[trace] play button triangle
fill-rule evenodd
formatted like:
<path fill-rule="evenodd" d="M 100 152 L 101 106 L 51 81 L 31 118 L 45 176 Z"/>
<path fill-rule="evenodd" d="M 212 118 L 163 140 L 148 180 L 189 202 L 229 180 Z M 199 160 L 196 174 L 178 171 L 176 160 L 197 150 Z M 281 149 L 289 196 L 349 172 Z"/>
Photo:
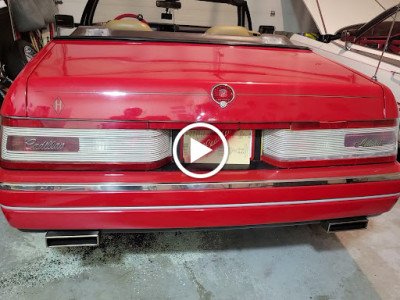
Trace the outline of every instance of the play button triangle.
<path fill-rule="evenodd" d="M 190 162 L 192 163 L 196 161 L 206 155 L 212 151 L 213 150 L 206 146 L 205 146 L 199 142 L 192 138 L 191 137 L 190 144 Z"/>

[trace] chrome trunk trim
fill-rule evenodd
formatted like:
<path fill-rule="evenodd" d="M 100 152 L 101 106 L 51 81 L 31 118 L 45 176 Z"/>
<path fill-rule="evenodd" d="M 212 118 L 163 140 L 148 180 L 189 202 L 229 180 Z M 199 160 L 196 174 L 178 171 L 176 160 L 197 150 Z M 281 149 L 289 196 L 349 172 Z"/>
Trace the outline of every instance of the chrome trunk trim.
<path fill-rule="evenodd" d="M 358 183 L 366 183 L 387 181 L 400 180 L 400 173 L 393 173 L 389 174 L 380 174 L 363 176 L 345 177 L 315 178 L 293 179 L 271 180 L 240 181 L 220 182 L 194 182 L 172 183 L 137 183 L 115 182 L 81 183 L 14 183 L 0 182 L 0 190 L 38 192 L 50 192 L 54 191 L 63 192 L 94 192 L 143 191 L 199 190 L 220 190 L 265 188 L 284 187 L 294 187 L 324 185 L 353 184 Z"/>

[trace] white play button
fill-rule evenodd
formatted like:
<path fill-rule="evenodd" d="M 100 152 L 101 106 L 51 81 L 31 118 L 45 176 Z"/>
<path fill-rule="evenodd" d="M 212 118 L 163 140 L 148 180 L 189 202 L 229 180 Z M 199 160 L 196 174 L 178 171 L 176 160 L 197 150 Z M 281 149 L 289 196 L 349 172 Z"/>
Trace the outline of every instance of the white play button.
<path fill-rule="evenodd" d="M 213 125 L 205 123 L 195 123 L 187 126 L 179 132 L 175 139 L 173 143 L 173 155 L 174 161 L 177 166 L 182 172 L 188 176 L 199 179 L 203 179 L 208 178 L 213 176 L 222 170 L 228 159 L 229 151 L 228 143 L 225 137 L 221 131 Z M 221 161 L 217 167 L 213 171 L 206 173 L 195 173 L 188 170 L 183 166 L 180 160 L 178 153 L 178 148 L 179 142 L 185 133 L 196 128 L 201 129 L 205 128 L 210 130 L 216 133 L 219 137 L 222 142 L 223 148 L 223 156 Z M 190 164 L 198 160 L 214 150 L 191 138 L 190 143 Z"/>
<path fill-rule="evenodd" d="M 196 161 L 209 153 L 213 150 L 192 138 L 190 140 L 190 162 L 192 163 Z"/>

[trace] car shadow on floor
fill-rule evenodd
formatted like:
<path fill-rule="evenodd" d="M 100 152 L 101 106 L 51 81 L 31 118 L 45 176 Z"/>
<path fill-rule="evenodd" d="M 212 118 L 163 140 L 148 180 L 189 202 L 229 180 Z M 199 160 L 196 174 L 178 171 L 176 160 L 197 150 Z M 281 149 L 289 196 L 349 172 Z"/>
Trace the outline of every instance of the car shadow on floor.
<path fill-rule="evenodd" d="M 82 248 L 55 248 L 56 251 L 63 255 L 72 254 L 81 256 L 83 264 L 98 264 L 99 252 L 102 251 L 101 260 L 104 263 L 118 263 L 127 254 L 145 254 L 149 255 L 166 254 L 186 253 L 191 252 L 216 252 L 221 251 L 272 248 L 289 247 L 301 245 L 309 245 L 316 251 L 331 251 L 343 249 L 343 246 L 337 238 L 335 234 L 325 232 L 320 225 L 314 224 L 312 225 L 301 225 L 282 227 L 265 227 L 246 229 L 214 230 L 210 231 L 201 230 L 197 231 L 172 231 L 137 233 L 102 233 L 101 238 L 100 246 L 97 248 L 86 247 Z M 94 251 L 96 256 L 94 260 L 91 256 Z"/>
<path fill-rule="evenodd" d="M 3 238 L 0 249 L 0 298 L 15 299 L 22 295 L 22 299 L 113 299 L 128 298 L 136 299 L 139 294 L 141 299 L 210 299 L 214 296 L 223 295 L 225 299 L 380 299 L 368 279 L 335 234 L 328 234 L 318 225 L 307 225 L 282 227 L 205 231 L 181 231 L 141 233 L 102 233 L 100 247 L 95 247 L 46 249 L 44 245 L 44 233 L 24 233 L 10 227 L 3 218 L 0 222 L 0 234 Z"/>

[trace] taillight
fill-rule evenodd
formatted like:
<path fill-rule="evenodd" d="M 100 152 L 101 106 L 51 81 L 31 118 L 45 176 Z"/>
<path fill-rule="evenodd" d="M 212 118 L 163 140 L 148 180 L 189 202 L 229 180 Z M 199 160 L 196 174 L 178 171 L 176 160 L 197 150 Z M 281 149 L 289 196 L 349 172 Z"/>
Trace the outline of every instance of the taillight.
<path fill-rule="evenodd" d="M 96 169 L 103 164 L 109 166 L 114 165 L 114 169 L 150 169 L 158 167 L 170 160 L 171 154 L 171 132 L 167 130 L 127 129 L 83 129 L 14 127 L 2 126 L 2 147 L 1 151 L 3 167 L 20 168 L 27 164 L 31 167 L 38 168 L 51 164 L 55 166 L 60 164 L 62 169 L 67 169 L 73 165 L 73 169 L 84 166 L 84 169 Z"/>
<path fill-rule="evenodd" d="M 392 127 L 361 128 L 329 129 L 303 130 L 290 130 L 286 129 L 268 130 L 263 130 L 262 148 L 263 159 L 271 164 L 282 167 L 311 166 L 368 163 L 393 161 L 397 153 L 398 129 L 397 125 Z"/>

